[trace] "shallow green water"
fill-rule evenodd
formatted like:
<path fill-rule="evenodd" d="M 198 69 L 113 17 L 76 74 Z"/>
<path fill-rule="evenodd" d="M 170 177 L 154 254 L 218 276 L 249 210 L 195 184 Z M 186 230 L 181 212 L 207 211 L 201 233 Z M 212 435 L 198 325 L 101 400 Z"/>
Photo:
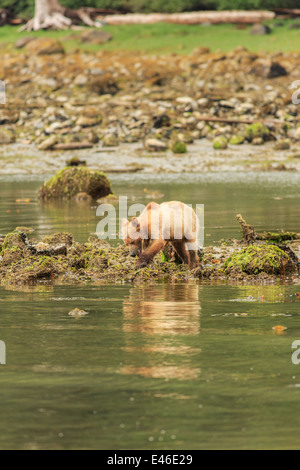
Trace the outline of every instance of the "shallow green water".
<path fill-rule="evenodd" d="M 131 286 L 43 286 L 18 290 L 0 288 L 0 340 L 5 341 L 7 349 L 7 365 L 0 366 L 0 449 L 29 449 L 138 449 L 299 448 L 300 402 L 300 367 L 292 364 L 292 341 L 300 339 L 300 304 L 296 294 L 300 289 L 299 285 L 254 286 L 198 285 L 192 283 L 175 285 Z M 204 203 L 206 207 L 206 232 L 209 243 L 224 237 L 240 235 L 234 216 L 239 211 L 249 222 L 262 229 L 300 230 L 299 209 L 299 176 L 295 174 L 233 176 L 227 182 L 222 175 L 191 176 L 192 182 L 188 183 L 189 175 L 179 183 L 170 178 L 162 184 L 156 176 L 146 182 L 135 179 L 113 178 L 114 189 L 119 194 L 128 195 L 130 202 L 147 202 L 144 189 L 163 192 L 165 199 L 180 199 L 188 203 Z M 70 231 L 82 242 L 95 230 L 97 220 L 94 208 L 78 205 L 41 205 L 34 196 L 40 180 L 20 180 L 17 185 L 13 178 L 0 180 L 0 233 L 5 233 L 18 225 L 34 225 L 38 238 L 58 230 Z M 68 312 L 76 307 L 86 310 L 90 315 L 79 319 L 68 316 Z M 276 335 L 272 329 L 276 324 L 289 328 L 281 335 Z M 26 202 L 16 202 L 17 199 L 31 199 Z"/>
<path fill-rule="evenodd" d="M 7 346 L 7 366 L 0 366 L 1 381 L 0 398 L 0 448 L 49 448 L 150 449 L 265 448 L 299 448 L 300 403 L 300 368 L 291 363 L 291 343 L 300 337 L 299 304 L 295 295 L 297 288 L 290 286 L 245 287 L 184 285 L 90 287 L 60 286 L 24 292 L 0 290 L 1 319 L 0 336 Z M 84 308 L 90 315 L 76 320 L 67 314 L 73 307 Z M 289 328 L 283 336 L 275 335 L 271 328 L 279 323 Z"/>
<path fill-rule="evenodd" d="M 178 180 L 178 175 L 163 175 L 163 183 L 161 175 L 137 175 L 111 176 L 113 189 L 117 195 L 128 196 L 128 205 L 139 203 L 148 204 L 152 199 L 162 202 L 168 200 L 180 200 L 189 204 L 205 204 L 205 222 L 206 244 L 213 244 L 223 238 L 240 237 L 240 229 L 235 217 L 237 213 L 242 213 L 245 219 L 259 230 L 284 230 L 300 231 L 300 174 L 291 172 L 227 174 L 183 174 Z M 55 231 L 69 231 L 74 234 L 77 241 L 86 241 L 89 235 L 95 232 L 100 218 L 96 217 L 97 204 L 68 202 L 58 203 L 40 203 L 36 197 L 37 190 L 44 180 L 39 177 L 18 177 L 0 177 L 0 233 L 6 233 L 17 226 L 30 225 L 36 229 L 35 235 L 40 238 Z M 159 192 L 163 197 L 157 200 L 153 192 Z"/>

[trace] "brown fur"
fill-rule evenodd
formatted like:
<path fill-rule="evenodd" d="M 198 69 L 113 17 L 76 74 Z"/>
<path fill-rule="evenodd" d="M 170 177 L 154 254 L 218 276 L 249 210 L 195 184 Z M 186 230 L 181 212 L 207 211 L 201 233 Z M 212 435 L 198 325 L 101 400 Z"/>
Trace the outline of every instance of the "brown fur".
<path fill-rule="evenodd" d="M 147 266 L 161 250 L 163 250 L 167 243 L 170 243 L 180 259 L 192 269 L 196 268 L 198 265 L 197 247 L 187 250 L 187 243 L 197 243 L 197 226 L 198 220 L 194 211 L 190 208 L 179 202 L 170 202 L 159 205 L 152 201 L 138 218 L 134 218 L 129 222 L 123 219 L 122 229 L 124 242 L 128 247 L 131 256 L 138 256 L 137 267 L 141 268 Z M 182 237 L 178 239 L 177 233 L 182 233 Z M 186 230 L 189 236 L 186 238 Z"/>

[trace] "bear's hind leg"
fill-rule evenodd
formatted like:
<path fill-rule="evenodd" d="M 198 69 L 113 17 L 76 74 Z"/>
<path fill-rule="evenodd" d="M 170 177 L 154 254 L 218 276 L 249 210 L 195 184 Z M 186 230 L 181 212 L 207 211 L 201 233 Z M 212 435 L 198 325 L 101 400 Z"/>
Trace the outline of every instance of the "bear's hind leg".
<path fill-rule="evenodd" d="M 198 267 L 199 258 L 198 257 L 198 252 L 195 250 L 190 250 L 188 251 L 189 255 L 189 268 L 192 270 Z"/>
<path fill-rule="evenodd" d="M 172 241 L 171 243 L 175 251 L 185 264 L 189 264 L 189 259 L 188 252 L 186 248 L 185 243 L 182 241 Z"/>

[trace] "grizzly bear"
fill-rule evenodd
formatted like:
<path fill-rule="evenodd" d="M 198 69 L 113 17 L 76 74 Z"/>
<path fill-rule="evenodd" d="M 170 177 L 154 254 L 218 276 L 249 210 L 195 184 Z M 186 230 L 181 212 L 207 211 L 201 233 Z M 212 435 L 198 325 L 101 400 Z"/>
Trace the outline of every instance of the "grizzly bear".
<path fill-rule="evenodd" d="M 122 237 L 126 246 L 128 247 L 130 256 L 138 256 L 137 267 L 139 268 L 146 267 L 165 246 L 169 242 L 179 257 L 184 263 L 188 264 L 190 269 L 195 269 L 198 265 L 198 242 L 199 220 L 194 210 L 183 203 L 177 201 L 167 202 L 160 205 L 154 202 L 149 203 L 139 217 L 132 218 L 130 222 L 125 219 L 122 220 Z"/>

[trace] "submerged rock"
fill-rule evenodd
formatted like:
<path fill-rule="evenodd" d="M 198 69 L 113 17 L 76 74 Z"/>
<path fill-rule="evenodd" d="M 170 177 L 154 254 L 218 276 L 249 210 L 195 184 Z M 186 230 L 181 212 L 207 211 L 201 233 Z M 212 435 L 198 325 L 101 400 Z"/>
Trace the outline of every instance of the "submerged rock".
<path fill-rule="evenodd" d="M 53 198 L 60 199 L 71 199 L 79 193 L 85 193 L 95 199 L 107 196 L 112 193 L 111 185 L 105 174 L 96 170 L 91 170 L 84 167 L 68 167 L 60 171 L 39 189 L 39 197 L 42 199 L 49 199 Z"/>
<path fill-rule="evenodd" d="M 70 311 L 68 315 L 74 317 L 80 317 L 88 315 L 88 312 L 87 312 L 83 310 L 81 310 L 77 308 L 76 308 L 71 311 Z"/>
<path fill-rule="evenodd" d="M 82 193 L 79 193 L 74 196 L 74 200 L 78 202 L 90 202 L 92 201 L 92 197 L 88 194 L 84 192 L 80 192 Z"/>

